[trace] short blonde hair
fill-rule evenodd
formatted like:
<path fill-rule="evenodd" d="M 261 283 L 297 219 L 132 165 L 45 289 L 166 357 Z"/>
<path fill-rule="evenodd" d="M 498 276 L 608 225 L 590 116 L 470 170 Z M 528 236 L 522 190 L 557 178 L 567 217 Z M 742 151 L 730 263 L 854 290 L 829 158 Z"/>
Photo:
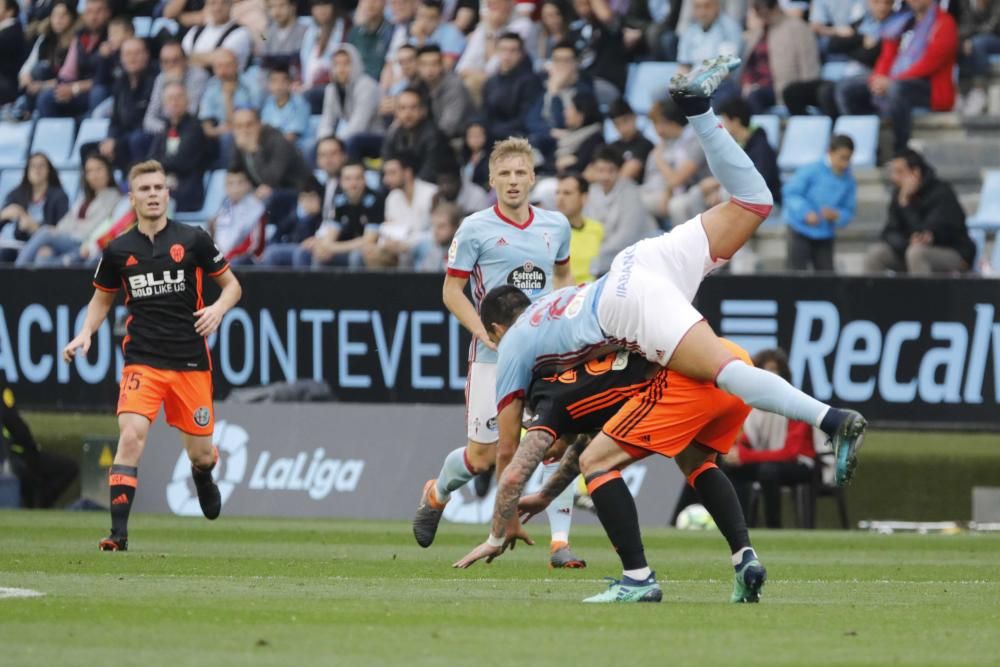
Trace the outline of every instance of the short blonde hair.
<path fill-rule="evenodd" d="M 142 175 L 153 173 L 160 173 L 165 175 L 165 170 L 161 163 L 155 160 L 148 160 L 136 164 L 129 170 L 128 181 L 130 189 L 135 178 Z"/>
<path fill-rule="evenodd" d="M 534 167 L 534 151 L 529 141 L 522 138 L 510 137 L 506 139 L 495 143 L 491 152 L 489 159 L 489 167 L 491 172 L 499 161 L 511 157 L 521 156 L 525 158 L 530 166 Z"/>

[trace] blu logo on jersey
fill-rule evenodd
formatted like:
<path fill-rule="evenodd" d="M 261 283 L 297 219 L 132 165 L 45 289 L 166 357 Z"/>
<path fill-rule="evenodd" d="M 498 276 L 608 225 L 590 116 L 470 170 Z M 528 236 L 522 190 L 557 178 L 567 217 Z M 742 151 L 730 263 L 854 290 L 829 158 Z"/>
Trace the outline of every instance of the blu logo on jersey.
<path fill-rule="evenodd" d="M 545 272 L 532 262 L 528 261 L 521 266 L 516 268 L 509 273 L 507 277 L 507 284 L 516 287 L 520 289 L 530 296 L 536 295 L 542 292 L 546 287 L 547 281 Z"/>

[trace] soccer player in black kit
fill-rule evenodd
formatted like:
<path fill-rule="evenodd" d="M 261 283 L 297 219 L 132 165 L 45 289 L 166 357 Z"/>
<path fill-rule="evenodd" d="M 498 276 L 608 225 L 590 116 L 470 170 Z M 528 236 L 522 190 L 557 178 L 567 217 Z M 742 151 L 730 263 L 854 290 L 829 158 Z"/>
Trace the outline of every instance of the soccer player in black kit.
<path fill-rule="evenodd" d="M 108 244 L 94 277 L 95 292 L 88 306 L 86 319 L 78 335 L 65 347 L 63 357 L 68 363 L 78 350 L 88 353 L 91 337 L 105 319 L 120 289 L 124 288 L 129 314 L 123 346 L 124 361 L 117 411 L 120 436 L 109 478 L 112 528 L 109 536 L 98 543 L 102 551 L 127 551 L 128 520 L 137 485 L 138 468 L 151 424 L 163 405 L 167 423 L 178 430 L 192 464 L 192 474 L 204 517 L 215 520 L 221 511 L 221 495 L 211 475 L 219 454 L 212 445 L 214 419 L 210 357 L 206 337 L 217 330 L 225 314 L 240 300 L 241 288 L 225 259 L 205 230 L 167 219 L 168 190 L 163 166 L 154 160 L 137 164 L 129 171 L 130 201 L 137 215 L 137 225 Z M 203 301 L 203 284 L 206 276 L 213 278 L 223 290 L 217 300 L 207 307 Z"/>

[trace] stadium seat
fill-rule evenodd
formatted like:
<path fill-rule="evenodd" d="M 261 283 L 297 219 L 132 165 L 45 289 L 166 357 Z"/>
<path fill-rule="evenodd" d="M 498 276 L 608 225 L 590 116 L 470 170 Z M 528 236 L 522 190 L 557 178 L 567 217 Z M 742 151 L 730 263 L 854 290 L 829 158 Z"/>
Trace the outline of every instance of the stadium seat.
<path fill-rule="evenodd" d="M 225 170 L 216 170 L 206 174 L 205 198 L 201 209 L 193 212 L 179 212 L 174 215 L 175 219 L 185 223 L 202 225 L 206 224 L 208 220 L 216 215 L 225 197 Z"/>
<path fill-rule="evenodd" d="M 840 134 L 849 136 L 854 141 L 855 149 L 851 162 L 853 167 L 875 167 L 877 162 L 877 154 L 880 124 L 880 119 L 876 115 L 849 116 L 839 116 L 834 126 L 832 134 Z"/>
<path fill-rule="evenodd" d="M 71 205 L 75 201 L 80 189 L 80 171 L 75 169 L 59 169 L 59 175 L 60 181 Z"/>
<path fill-rule="evenodd" d="M 32 134 L 33 122 L 0 122 L 0 169 L 6 169 L 10 168 L 23 169 L 27 156 Z"/>
<path fill-rule="evenodd" d="M 132 20 L 136 37 L 145 39 L 151 36 L 151 32 L 153 20 L 151 16 L 135 16 Z"/>
<path fill-rule="evenodd" d="M 31 146 L 30 153 L 40 152 L 46 154 L 57 169 L 69 165 L 69 153 L 74 144 L 74 138 L 76 131 L 74 118 L 42 118 L 37 121 Z"/>
<path fill-rule="evenodd" d="M 88 118 L 83 120 L 77 134 L 73 149 L 68 157 L 67 161 L 63 166 L 67 167 L 78 168 L 80 164 L 80 149 L 83 144 L 100 141 L 108 136 L 109 119 Z"/>
<path fill-rule="evenodd" d="M 751 116 L 751 124 L 762 128 L 765 132 L 772 148 L 776 151 L 779 149 L 781 137 L 781 120 L 778 115 L 768 114 L 758 114 Z"/>
<path fill-rule="evenodd" d="M 824 116 L 793 116 L 789 120 L 785 130 L 783 142 L 778 157 L 778 165 L 782 171 L 791 172 L 803 166 L 819 160 L 823 157 L 829 143 L 832 122 L 831 118 Z"/>
<path fill-rule="evenodd" d="M 821 78 L 825 81 L 837 81 L 844 77 L 850 64 L 850 61 L 842 60 L 837 61 L 829 61 L 823 64 L 821 71 Z"/>
<path fill-rule="evenodd" d="M 678 64 L 674 62 L 661 62 L 647 61 L 630 65 L 624 96 L 634 111 L 638 114 L 644 114 L 648 112 L 655 101 L 666 96 L 670 78 L 678 71 Z"/>
<path fill-rule="evenodd" d="M 968 227 L 985 231 L 1000 231 L 1000 170 L 988 170 L 984 172 L 978 208 L 975 214 L 969 217 L 967 221 Z"/>
<path fill-rule="evenodd" d="M 165 30 L 172 35 L 176 35 L 179 29 L 179 25 L 174 20 L 161 17 L 154 19 L 150 28 L 150 36 L 155 37 L 161 30 Z"/>
<path fill-rule="evenodd" d="M 2 203 L 9 193 L 20 183 L 23 176 L 23 169 L 10 168 L 0 172 L 0 203 Z"/>

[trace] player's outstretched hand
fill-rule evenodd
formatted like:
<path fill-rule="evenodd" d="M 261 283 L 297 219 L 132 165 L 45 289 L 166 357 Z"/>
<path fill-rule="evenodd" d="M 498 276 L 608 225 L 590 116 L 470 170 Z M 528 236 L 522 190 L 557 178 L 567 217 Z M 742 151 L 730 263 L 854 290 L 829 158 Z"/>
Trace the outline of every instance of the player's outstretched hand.
<path fill-rule="evenodd" d="M 507 527 L 505 535 L 506 537 L 503 548 L 504 550 L 508 549 L 513 550 L 516 546 L 517 541 L 520 540 L 529 546 L 533 546 L 535 544 L 533 540 L 525 531 L 518 516 L 514 516 L 510 521 Z"/>
<path fill-rule="evenodd" d="M 465 569 L 469 568 L 476 562 L 484 558 L 488 564 L 494 559 L 503 553 L 503 547 L 495 547 L 485 542 L 476 547 L 461 559 L 453 564 L 453 568 Z"/>
<path fill-rule="evenodd" d="M 82 333 L 75 338 L 63 349 L 63 360 L 68 363 L 71 362 L 76 352 L 76 350 L 81 349 L 84 356 L 88 354 L 91 343 L 91 337 Z"/>
<path fill-rule="evenodd" d="M 534 493 L 520 497 L 518 504 L 518 514 L 522 523 L 526 523 L 532 518 L 546 509 L 551 502 L 540 493 Z"/>
<path fill-rule="evenodd" d="M 222 321 L 223 313 L 213 305 L 198 310 L 194 312 L 196 319 L 195 328 L 197 333 L 201 336 L 209 336 L 217 330 Z"/>

